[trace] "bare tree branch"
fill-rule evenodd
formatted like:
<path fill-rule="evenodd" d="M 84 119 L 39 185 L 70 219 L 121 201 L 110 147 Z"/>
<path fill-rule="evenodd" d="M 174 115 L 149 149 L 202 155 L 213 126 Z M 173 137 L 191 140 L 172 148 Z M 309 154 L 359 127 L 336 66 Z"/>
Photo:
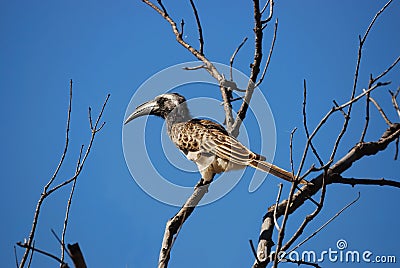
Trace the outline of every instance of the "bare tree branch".
<path fill-rule="evenodd" d="M 393 92 L 389 90 L 389 92 L 391 95 L 392 103 L 398 115 L 398 116 L 400 120 L 400 110 L 399 106 L 397 102 L 397 97 L 400 91 L 400 87 L 399 86 L 397 90 L 394 94 Z"/>
<path fill-rule="evenodd" d="M 99 131 L 104 124 L 98 128 L 98 125 L 110 95 L 108 95 L 104 103 L 101 111 L 95 123 L 94 128 L 91 124 L 91 130 L 92 134 L 89 143 L 89 145 L 82 160 L 73 177 L 68 179 L 56 186 L 49 190 L 49 188 L 54 181 L 63 163 L 68 147 L 68 137 L 70 122 L 71 116 L 70 118 L 72 103 L 72 79 L 70 82 L 70 92 L 68 114 L 66 134 L 66 141 L 63 154 L 54 174 L 46 185 L 38 201 L 34 215 L 33 221 L 30 233 L 26 243 L 23 243 L 26 245 L 24 254 L 21 260 L 20 264 L 20 268 L 24 267 L 29 254 L 31 250 L 32 244 L 37 226 L 40 212 L 43 201 L 54 192 L 73 181 L 77 179 L 81 172 L 92 147 L 96 133 Z M 91 117 L 89 122 L 92 122 Z"/>
<path fill-rule="evenodd" d="M 263 14 L 267 7 L 268 6 L 270 7 L 269 12 L 269 13 L 268 17 L 264 20 L 262 20 L 262 24 L 266 24 L 272 19 L 273 15 L 274 1 L 272 0 L 268 0 L 266 4 L 263 9 L 262 9 L 260 13 Z"/>
<path fill-rule="evenodd" d="M 19 267 L 18 256 L 17 255 L 16 246 L 14 245 L 13 249 L 14 247 L 14 254 L 16 265 L 17 268 Z"/>
<path fill-rule="evenodd" d="M 372 81 L 372 83 L 374 83 L 380 79 L 384 76 L 396 66 L 400 61 L 400 55 L 388 68 L 379 75 L 376 77 L 371 79 Z"/>
<path fill-rule="evenodd" d="M 326 190 L 326 181 L 325 179 L 326 175 L 325 173 L 322 179 L 322 184 L 321 189 L 322 187 L 321 193 L 320 200 L 315 209 L 312 213 L 306 216 L 302 223 L 297 230 L 293 235 L 286 243 L 283 247 L 282 245 L 282 251 L 286 251 L 300 236 L 303 232 L 308 224 L 309 223 L 319 214 L 322 209 L 325 200 Z M 278 204 L 275 205 L 278 206 Z"/>
<path fill-rule="evenodd" d="M 352 166 L 357 161 L 366 156 L 374 155 L 386 149 L 388 145 L 397 139 L 400 135 L 400 123 L 395 123 L 383 133 L 379 141 L 359 143 L 356 145 L 345 155 L 333 165 L 329 169 L 326 173 L 326 184 L 328 185 L 333 183 L 333 179 L 339 174 L 341 174 Z M 274 228 L 273 218 L 273 214 L 275 210 L 275 205 L 272 205 L 264 217 L 261 228 L 257 250 L 257 255 L 260 261 L 260 264 L 255 263 L 252 267 L 265 267 L 270 261 L 268 257 L 274 244 L 272 240 L 272 236 Z M 324 178 L 324 174 L 321 174 L 310 181 L 314 184 L 304 186 L 294 194 L 288 212 L 290 214 L 297 210 L 309 197 L 317 193 L 322 187 Z M 277 212 L 277 217 L 283 216 L 288 206 L 288 198 L 279 204 L 276 210 Z"/>
<path fill-rule="evenodd" d="M 245 43 L 248 39 L 246 36 L 243 40 L 235 50 L 230 59 L 230 80 L 233 81 L 233 72 L 232 74 L 233 64 L 234 60 L 237 54 L 241 48 Z"/>
<path fill-rule="evenodd" d="M 162 10 L 155 5 L 149 0 L 141 0 L 146 4 L 154 10 L 164 18 L 171 26 L 172 30 L 176 37 L 177 42 L 190 52 L 199 60 L 203 62 L 208 73 L 220 83 L 224 80 L 223 77 L 212 63 L 199 51 L 194 48 L 189 44 L 183 40 L 181 35 L 174 20 L 170 17 L 163 6 Z M 232 107 L 229 100 L 233 97 L 230 91 L 221 85 L 220 89 L 224 105 L 225 116 L 225 120 L 228 131 L 234 122 L 232 112 Z M 161 6 L 161 2 L 160 0 L 158 2 Z"/>
<path fill-rule="evenodd" d="M 37 204 L 32 225 L 30 233 L 27 242 L 28 248 L 27 246 L 20 263 L 19 267 L 23 268 L 30 252 L 30 248 L 29 248 L 32 244 L 34 238 L 38 220 L 39 215 L 42 202 L 45 198 L 45 194 L 51 185 L 54 181 L 64 161 L 65 157 L 67 153 L 69 142 L 69 136 L 71 116 L 72 106 L 72 87 L 73 83 L 71 78 L 70 82 L 69 93 L 69 102 L 67 115 L 66 134 L 66 138 L 63 152 L 60 160 L 57 166 L 53 175 L 45 186 L 42 194 Z"/>
<path fill-rule="evenodd" d="M 16 244 L 21 247 L 27 249 L 38 252 L 39 253 L 49 257 L 55 260 L 64 266 L 61 267 L 67 268 L 69 266 L 61 260 L 61 259 L 54 255 L 43 250 L 41 250 L 32 246 L 28 245 L 27 243 L 17 242 Z"/>
<path fill-rule="evenodd" d="M 254 246 L 253 241 L 250 239 L 249 241 L 252 252 L 258 264 L 259 263 L 261 262 L 258 260 L 258 258 L 257 253 Z"/>
<path fill-rule="evenodd" d="M 190 67 L 183 67 L 184 70 L 190 70 L 188 71 L 192 70 L 196 70 L 204 68 L 206 68 L 206 66 L 204 65 L 198 65 L 200 66 Z"/>
<path fill-rule="evenodd" d="M 303 117 L 303 125 L 306 135 L 306 136 L 309 141 L 310 146 L 315 156 L 319 162 L 320 166 L 322 166 L 324 165 L 322 160 L 317 152 L 317 151 L 313 144 L 311 138 L 310 140 L 310 136 L 307 124 L 306 106 L 307 100 L 307 88 L 306 81 L 304 78 L 303 83 L 303 107 L 302 111 Z"/>
<path fill-rule="evenodd" d="M 377 109 L 388 126 L 390 126 L 392 123 L 388 118 L 387 116 L 380 105 L 379 105 L 377 101 L 371 97 L 369 97 L 370 101 L 374 104 Z"/>
<path fill-rule="evenodd" d="M 282 193 L 283 185 L 282 183 L 279 183 L 279 188 L 276 200 L 276 201 L 275 205 L 276 204 L 275 208 L 276 208 L 280 201 L 281 193 Z M 274 211 L 274 220 L 275 228 L 276 228 L 279 233 L 281 229 L 277 221 L 276 213 L 276 209 Z"/>
<path fill-rule="evenodd" d="M 265 64 L 262 74 L 259 80 L 256 84 L 255 87 L 258 87 L 263 81 L 266 73 L 269 66 L 272 55 L 274 48 L 277 35 L 278 23 L 278 19 L 276 19 L 274 26 L 274 32 L 270 48 L 266 63 Z"/>
<path fill-rule="evenodd" d="M 196 21 L 198 29 L 199 37 L 199 51 L 203 56 L 203 50 L 204 42 L 203 38 L 202 29 L 198 13 L 194 3 L 193 0 L 190 0 L 190 4 L 191 4 Z"/>
<path fill-rule="evenodd" d="M 63 228 L 61 238 L 60 245 L 61 243 L 61 260 L 64 261 L 65 245 L 65 236 L 67 228 L 69 218 L 69 214 L 73 196 L 75 189 L 77 180 L 76 177 L 73 181 L 73 185 L 72 185 L 69 198 L 67 202 L 66 214 L 65 215 Z M 77 163 L 76 172 L 78 172 L 80 164 L 81 164 L 82 153 L 83 151 L 84 145 L 82 145 L 80 149 L 79 157 Z"/>
<path fill-rule="evenodd" d="M 356 102 L 364 96 L 370 92 L 371 92 L 379 87 L 384 86 L 390 84 L 390 82 L 385 82 L 383 83 L 378 83 L 373 86 L 357 96 L 352 98 L 352 99 L 345 103 L 339 106 L 332 107 L 332 109 L 326 113 L 326 115 L 322 118 L 308 138 L 305 146 L 296 176 L 299 177 L 302 171 L 306 158 L 308 154 L 308 150 L 312 141 L 312 140 L 321 128 L 327 121 L 331 116 L 334 113 L 338 111 L 342 111 L 343 109 L 344 108 Z M 333 163 L 333 158 L 336 153 L 340 139 L 339 140 L 339 136 L 335 143 L 334 149 L 332 152 L 330 159 L 328 162 L 329 166 L 332 161 Z M 344 133 L 343 130 L 342 128 L 341 135 L 345 134 Z M 350 115 L 346 114 L 346 118 Z M 344 126 L 347 128 L 347 125 Z"/>
<path fill-rule="evenodd" d="M 161 268 L 167 267 L 170 257 L 170 253 L 175 239 L 184 223 L 207 192 L 209 187 L 210 183 L 204 184 L 206 185 L 201 185 L 201 179 L 199 185 L 195 188 L 193 193 L 187 200 L 178 213 L 167 222 L 162 243 L 162 245 L 159 256 L 159 260 L 158 267 Z"/>
<path fill-rule="evenodd" d="M 262 51 L 263 29 L 261 18 L 262 16 L 260 12 L 259 1 L 257 0 L 253 0 L 254 25 L 255 41 L 255 45 L 253 62 L 251 65 L 251 71 L 246 91 L 241 107 L 240 107 L 235 120 L 231 128 L 228 128 L 228 132 L 229 132 L 235 137 L 237 137 L 239 133 L 239 129 L 243 119 L 245 118 L 248 107 L 252 96 L 254 91 L 256 81 L 260 71 L 260 66 L 262 58 Z"/>
<path fill-rule="evenodd" d="M 352 186 L 353 187 L 356 185 L 360 185 L 389 186 L 400 188 L 400 183 L 399 181 L 389 180 L 383 178 L 379 179 L 370 179 L 350 178 L 345 178 L 339 175 L 335 176 L 333 176 L 332 181 L 332 183 L 348 184 Z"/>
<path fill-rule="evenodd" d="M 312 234 L 302 241 L 287 253 L 286 255 L 290 254 L 290 252 L 292 252 L 297 249 L 313 237 L 317 234 L 322 230 L 334 220 L 342 213 L 359 200 L 360 196 L 360 192 L 358 192 L 358 194 L 357 198 L 352 201 L 345 206 L 332 217 L 320 227 L 312 233 Z"/>
<path fill-rule="evenodd" d="M 85 268 L 87 267 L 84 259 L 83 254 L 80 248 L 78 243 L 74 243 L 76 244 L 68 244 L 67 247 L 72 260 L 74 260 L 73 261 L 75 268 Z"/>

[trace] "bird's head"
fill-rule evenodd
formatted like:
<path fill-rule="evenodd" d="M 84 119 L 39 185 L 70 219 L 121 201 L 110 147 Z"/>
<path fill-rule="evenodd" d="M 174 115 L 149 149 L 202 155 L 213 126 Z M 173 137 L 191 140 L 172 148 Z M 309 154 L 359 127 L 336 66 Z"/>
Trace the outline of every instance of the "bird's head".
<path fill-rule="evenodd" d="M 189 115 L 188 109 L 186 103 L 186 99 L 181 95 L 177 93 L 168 93 L 157 96 L 155 99 L 146 102 L 140 105 L 129 115 L 124 124 L 128 123 L 134 119 L 146 115 L 154 115 L 159 116 L 165 119 L 172 114 L 176 117 L 181 117 L 185 120 Z"/>

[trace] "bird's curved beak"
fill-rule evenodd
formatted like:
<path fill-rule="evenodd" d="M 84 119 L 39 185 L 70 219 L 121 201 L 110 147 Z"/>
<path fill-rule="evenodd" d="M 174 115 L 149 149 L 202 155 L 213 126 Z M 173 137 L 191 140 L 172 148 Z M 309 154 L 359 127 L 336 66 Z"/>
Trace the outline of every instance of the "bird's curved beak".
<path fill-rule="evenodd" d="M 138 106 L 127 118 L 124 123 L 125 125 L 134 119 L 142 116 L 151 114 L 153 112 L 159 108 L 159 106 L 155 100 L 153 100 L 144 103 Z"/>

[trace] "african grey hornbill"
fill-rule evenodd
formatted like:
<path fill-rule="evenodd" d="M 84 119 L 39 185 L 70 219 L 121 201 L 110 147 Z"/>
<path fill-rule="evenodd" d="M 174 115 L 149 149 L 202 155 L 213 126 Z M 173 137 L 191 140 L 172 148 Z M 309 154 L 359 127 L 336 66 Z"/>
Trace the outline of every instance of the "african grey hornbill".
<path fill-rule="evenodd" d="M 155 99 L 144 103 L 137 107 L 130 116 L 126 119 L 125 124 L 136 118 L 146 115 L 155 115 L 166 119 L 167 133 L 172 141 L 186 156 L 190 160 L 196 163 L 203 179 L 203 183 L 210 182 L 216 174 L 231 170 L 243 169 L 247 166 L 253 167 L 288 181 L 292 181 L 292 174 L 272 164 L 265 161 L 265 157 L 251 151 L 243 145 L 235 138 L 229 135 L 223 126 L 215 122 L 204 119 L 193 119 L 190 114 L 184 97 L 176 93 L 158 95 Z M 300 183 L 307 184 L 306 180 Z"/>

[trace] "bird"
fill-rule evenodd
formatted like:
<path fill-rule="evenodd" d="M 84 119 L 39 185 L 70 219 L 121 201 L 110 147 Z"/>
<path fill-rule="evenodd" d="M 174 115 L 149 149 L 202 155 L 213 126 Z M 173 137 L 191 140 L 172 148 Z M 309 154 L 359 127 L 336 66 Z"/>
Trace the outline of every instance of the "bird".
<path fill-rule="evenodd" d="M 162 118 L 166 121 L 167 133 L 171 140 L 189 160 L 193 161 L 197 166 L 202 177 L 199 184 L 203 185 L 211 182 L 216 174 L 233 170 L 239 170 L 249 166 L 268 173 L 287 181 L 293 182 L 293 174 L 271 163 L 267 162 L 265 157 L 250 150 L 234 137 L 230 135 L 224 127 L 220 124 L 210 120 L 193 118 L 190 114 L 185 97 L 177 93 L 166 93 L 158 96 L 153 99 L 138 106 L 125 120 L 124 125 L 139 117 L 149 115 L 154 115 Z M 300 184 L 308 184 L 306 180 L 301 180 Z"/>

